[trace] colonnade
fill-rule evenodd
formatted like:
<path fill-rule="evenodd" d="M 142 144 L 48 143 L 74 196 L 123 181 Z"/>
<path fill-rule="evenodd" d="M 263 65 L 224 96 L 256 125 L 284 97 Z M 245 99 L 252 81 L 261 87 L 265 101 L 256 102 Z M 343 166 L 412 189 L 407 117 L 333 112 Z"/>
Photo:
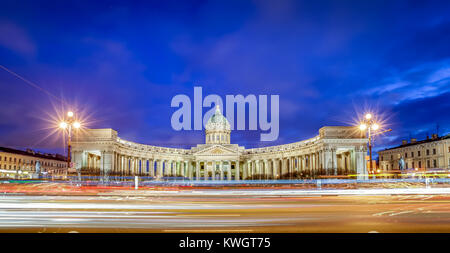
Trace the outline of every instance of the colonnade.
<path fill-rule="evenodd" d="M 358 152 L 350 151 L 337 153 L 335 149 L 324 149 L 316 152 L 301 154 L 286 155 L 277 157 L 265 157 L 260 155 L 257 157 L 250 155 L 242 156 L 241 160 L 233 159 L 200 159 L 198 160 L 194 158 L 186 159 L 182 157 L 167 158 L 161 157 L 142 157 L 131 155 L 126 155 L 116 152 L 101 152 L 101 155 L 96 157 L 89 153 L 85 155 L 88 168 L 92 166 L 99 166 L 100 171 L 109 175 L 120 176 L 144 176 L 161 178 L 162 177 L 180 177 L 199 180 L 229 180 L 252 179 L 273 179 L 288 178 L 293 176 L 297 176 L 309 178 L 321 175 L 336 175 L 346 173 L 356 173 L 357 163 L 364 160 L 364 152 Z"/>

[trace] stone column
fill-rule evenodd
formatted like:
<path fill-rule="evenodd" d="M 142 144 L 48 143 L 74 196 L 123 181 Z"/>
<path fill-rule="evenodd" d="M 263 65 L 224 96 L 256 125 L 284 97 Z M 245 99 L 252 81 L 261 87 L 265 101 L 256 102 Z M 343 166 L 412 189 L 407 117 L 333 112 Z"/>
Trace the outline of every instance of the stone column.
<path fill-rule="evenodd" d="M 193 172 L 192 165 L 192 161 L 188 160 L 189 161 L 186 161 L 187 174 L 189 179 L 192 180 L 193 178 Z"/>
<path fill-rule="evenodd" d="M 186 173 L 185 174 L 186 170 L 186 161 L 183 160 L 180 165 L 180 171 L 181 169 L 180 173 L 182 177 L 185 177 Z"/>
<path fill-rule="evenodd" d="M 170 162 L 169 171 L 170 174 L 168 175 L 172 177 L 175 176 L 176 166 L 176 161 L 171 160 Z"/>
<path fill-rule="evenodd" d="M 126 170 L 125 157 L 126 156 L 121 155 L 121 166 L 120 171 L 121 169 L 121 175 L 125 175 Z"/>
<path fill-rule="evenodd" d="M 164 160 L 163 163 L 163 176 L 168 176 L 169 165 L 169 161 L 168 160 Z"/>
<path fill-rule="evenodd" d="M 332 148 L 331 152 L 332 152 L 333 169 L 334 175 L 337 175 L 337 161 L 336 148 Z"/>
<path fill-rule="evenodd" d="M 240 180 L 240 171 L 239 164 L 240 166 L 239 161 L 238 159 L 236 162 L 235 160 L 235 180 L 238 181 Z"/>
<path fill-rule="evenodd" d="M 231 180 L 232 176 L 231 175 L 231 161 L 227 161 L 228 165 L 227 170 L 227 180 Z"/>
<path fill-rule="evenodd" d="M 196 180 L 200 180 L 200 165 L 199 161 L 196 161 Z"/>
<path fill-rule="evenodd" d="M 302 170 L 305 171 L 307 166 L 306 163 L 306 157 L 304 154 L 302 157 Z"/>
<path fill-rule="evenodd" d="M 168 175 L 169 165 L 168 166 L 169 162 L 168 160 L 164 160 L 162 166 L 163 164 L 163 170 L 162 168 L 163 174 L 163 176 L 167 176 Z"/>
<path fill-rule="evenodd" d="M 133 176 L 134 174 L 134 158 L 132 157 L 130 157 L 130 168 L 129 172 L 130 170 L 130 175 Z"/>
<path fill-rule="evenodd" d="M 293 173 L 294 169 L 294 157 L 291 156 L 289 159 L 289 172 L 290 174 Z"/>
<path fill-rule="evenodd" d="M 156 164 L 156 175 L 153 176 L 159 177 L 160 175 L 160 167 L 159 169 L 160 163 L 158 159 L 154 159 L 154 161 Z"/>
<path fill-rule="evenodd" d="M 363 147 L 358 148 L 355 153 L 356 161 L 357 179 L 362 180 L 368 179 L 368 174 L 366 166 L 365 156 L 367 152 L 366 151 Z"/>
<path fill-rule="evenodd" d="M 272 164 L 272 168 L 271 170 L 273 179 L 276 179 L 276 159 L 271 159 Z"/>
<path fill-rule="evenodd" d="M 122 176 L 126 175 L 126 160 L 124 155 L 121 155 L 121 174 Z"/>
<path fill-rule="evenodd" d="M 125 176 L 126 176 L 128 171 L 127 164 L 127 157 L 123 155 L 122 158 L 122 175 Z"/>
<path fill-rule="evenodd" d="M 148 167 L 147 165 L 148 173 L 147 171 L 148 176 L 153 177 L 154 175 L 154 163 L 153 159 L 148 159 Z"/>
<path fill-rule="evenodd" d="M 249 161 L 247 160 L 245 161 L 244 161 L 243 176 L 244 181 L 246 178 L 247 180 L 248 174 Z"/>
<path fill-rule="evenodd" d="M 207 162 L 208 163 L 207 161 L 203 161 L 204 165 L 204 174 L 205 180 L 208 180 L 208 171 L 207 164 L 208 166 Z"/>
<path fill-rule="evenodd" d="M 134 157 L 136 158 L 134 158 L 135 164 L 135 174 L 133 175 L 139 175 L 139 158 Z"/>
<path fill-rule="evenodd" d="M 213 165 L 212 172 L 212 180 L 216 180 L 216 170 L 218 162 L 217 161 L 213 161 L 212 164 Z"/>
<path fill-rule="evenodd" d="M 167 175 L 167 160 L 162 159 L 161 162 L 161 174 L 163 177 Z"/>
<path fill-rule="evenodd" d="M 282 177 L 280 176 L 286 173 L 286 171 L 285 164 L 286 166 L 285 158 L 281 158 L 280 163 L 281 161 L 280 175 L 278 176 Z"/>
<path fill-rule="evenodd" d="M 224 180 L 224 168 L 223 161 L 220 161 L 219 165 L 220 171 L 220 180 Z"/>
<path fill-rule="evenodd" d="M 133 158 L 131 157 L 129 157 L 129 175 L 134 175 L 134 165 Z"/>
<path fill-rule="evenodd" d="M 315 155 L 313 152 L 311 155 L 311 163 L 312 167 L 311 165 L 312 170 L 312 174 L 315 175 L 316 175 L 316 174 L 315 159 L 316 161 Z"/>
<path fill-rule="evenodd" d="M 262 163 L 263 163 L 264 168 L 262 173 L 264 176 L 265 179 L 268 174 L 268 164 L 266 159 L 263 159 Z"/>

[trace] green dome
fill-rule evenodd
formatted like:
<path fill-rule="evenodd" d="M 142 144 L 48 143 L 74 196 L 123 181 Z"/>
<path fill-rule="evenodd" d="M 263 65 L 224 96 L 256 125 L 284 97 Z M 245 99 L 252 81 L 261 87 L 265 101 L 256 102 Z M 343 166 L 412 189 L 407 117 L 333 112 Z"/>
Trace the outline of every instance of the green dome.
<path fill-rule="evenodd" d="M 221 131 L 230 131 L 230 125 L 228 121 L 222 114 L 219 108 L 219 106 L 217 106 L 216 109 L 215 114 L 210 117 L 205 127 L 205 129 L 210 131 L 214 130 Z"/>

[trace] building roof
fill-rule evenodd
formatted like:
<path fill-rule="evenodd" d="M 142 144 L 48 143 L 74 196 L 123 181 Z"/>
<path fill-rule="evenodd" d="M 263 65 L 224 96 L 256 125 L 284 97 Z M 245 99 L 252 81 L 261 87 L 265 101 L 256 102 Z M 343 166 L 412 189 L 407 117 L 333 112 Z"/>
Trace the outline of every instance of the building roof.
<path fill-rule="evenodd" d="M 417 141 L 413 143 L 410 142 L 406 144 L 400 145 L 395 147 L 389 148 L 382 150 L 383 151 L 392 150 L 394 149 L 407 147 L 411 146 L 418 145 L 426 143 L 429 143 L 446 139 L 450 139 L 450 134 L 446 134 L 448 135 L 438 137 L 436 138 L 427 139 L 419 141 Z"/>
<path fill-rule="evenodd" d="M 48 159 L 62 161 L 67 161 L 67 159 L 66 157 L 59 154 L 45 154 L 28 149 L 26 151 L 9 148 L 0 146 L 0 152 L 4 152 L 9 153 L 21 155 L 30 156 L 38 158 Z"/>
<path fill-rule="evenodd" d="M 205 129 L 211 131 L 216 131 L 214 130 L 223 131 L 228 131 L 231 129 L 228 121 L 222 114 L 218 105 L 216 108 L 215 114 L 210 117 L 206 125 L 205 124 Z"/>

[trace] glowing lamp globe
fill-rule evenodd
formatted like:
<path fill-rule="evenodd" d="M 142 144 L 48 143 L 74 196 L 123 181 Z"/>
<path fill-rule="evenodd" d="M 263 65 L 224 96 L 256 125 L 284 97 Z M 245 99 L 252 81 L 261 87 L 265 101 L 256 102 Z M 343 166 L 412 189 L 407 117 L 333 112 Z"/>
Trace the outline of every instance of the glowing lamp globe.
<path fill-rule="evenodd" d="M 360 130 L 363 131 L 367 129 L 367 125 L 365 124 L 361 124 L 359 127 Z"/>

